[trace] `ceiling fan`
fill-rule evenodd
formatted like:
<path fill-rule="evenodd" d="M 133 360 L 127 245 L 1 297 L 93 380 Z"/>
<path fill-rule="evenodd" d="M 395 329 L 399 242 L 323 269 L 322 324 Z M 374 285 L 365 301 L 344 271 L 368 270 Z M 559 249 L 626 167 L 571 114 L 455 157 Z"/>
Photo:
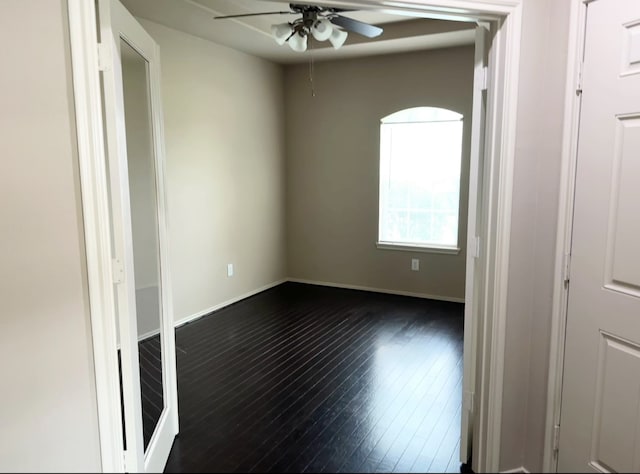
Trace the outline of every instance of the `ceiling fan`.
<path fill-rule="evenodd" d="M 214 17 L 214 19 L 226 19 L 265 15 L 287 14 L 302 15 L 291 22 L 272 25 L 271 30 L 273 37 L 278 44 L 282 45 L 286 42 L 294 51 L 303 52 L 307 49 L 308 36 L 312 35 L 318 41 L 330 41 L 335 49 L 340 48 L 345 42 L 349 32 L 357 33 L 368 38 L 374 38 L 383 33 L 383 28 L 340 15 L 340 12 L 351 11 L 337 8 L 303 4 L 289 3 L 290 11 L 284 11 L 241 14 Z"/>

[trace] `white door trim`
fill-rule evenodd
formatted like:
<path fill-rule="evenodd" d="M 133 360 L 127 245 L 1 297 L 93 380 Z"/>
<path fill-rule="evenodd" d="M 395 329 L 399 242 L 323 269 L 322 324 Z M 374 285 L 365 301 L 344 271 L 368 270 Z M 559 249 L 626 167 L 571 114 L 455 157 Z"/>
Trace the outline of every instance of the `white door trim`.
<path fill-rule="evenodd" d="M 503 383 L 509 273 L 509 263 L 516 128 L 522 9 L 521 2 L 509 6 L 501 5 L 509 11 L 499 21 L 489 55 L 485 164 L 483 192 L 486 196 L 487 237 L 481 250 L 486 265 L 484 278 L 479 292 L 482 305 L 480 312 L 487 320 L 480 322 L 480 332 L 477 343 L 479 363 L 476 378 L 478 382 L 477 425 L 478 434 L 474 439 L 473 453 L 477 453 L 472 466 L 476 472 L 499 471 L 501 439 Z"/>
<path fill-rule="evenodd" d="M 484 173 L 484 145 L 486 110 L 487 68 L 486 62 L 488 42 L 491 26 L 488 22 L 478 22 L 476 30 L 474 61 L 473 96 L 471 131 L 471 143 L 469 171 L 467 237 L 465 288 L 471 289 L 465 292 L 464 323 L 463 378 L 463 396 L 460 439 L 460 461 L 467 464 L 472 454 L 473 423 L 475 410 L 474 400 L 476 387 L 476 360 L 475 355 L 477 351 L 479 303 L 475 291 L 480 285 L 480 281 L 476 281 L 482 268 L 480 244 L 486 237 L 482 232 L 485 226 L 479 222 L 483 215 L 482 211 L 481 192 L 483 184 L 480 180 Z"/>
<path fill-rule="evenodd" d="M 101 61 L 103 67 L 102 80 L 103 102 L 110 187 L 110 218 L 112 231 L 113 257 L 119 259 L 125 276 L 115 289 L 117 312 L 121 348 L 122 404 L 124 408 L 124 423 L 126 444 L 125 469 L 129 472 L 157 472 L 163 470 L 178 430 L 175 336 L 169 258 L 168 227 L 166 207 L 164 136 L 160 87 L 160 51 L 157 44 L 119 0 L 98 0 L 98 7 Z M 130 180 L 127 152 L 127 130 L 125 126 L 125 93 L 123 81 L 123 61 L 121 48 L 124 40 L 146 64 L 152 159 L 152 177 L 155 184 L 158 249 L 160 308 L 161 365 L 164 406 L 146 448 L 143 441 L 143 432 L 137 319 L 136 314 L 136 297 Z"/>
<path fill-rule="evenodd" d="M 572 0 L 571 4 L 566 87 L 565 94 L 562 153 L 561 158 L 560 192 L 559 194 L 552 308 L 550 351 L 545 428 L 543 468 L 543 472 L 557 472 L 557 456 L 556 445 L 558 436 L 555 427 L 560 425 L 561 402 L 568 295 L 568 286 L 567 282 L 570 260 L 576 168 L 581 99 L 580 85 L 585 43 L 585 31 L 587 8 L 587 2 L 583 0 Z"/>
<path fill-rule="evenodd" d="M 105 164 L 105 159 L 97 32 L 95 5 L 93 1 L 79 0 L 68 0 L 68 6 L 74 94 L 85 242 L 95 375 L 102 472 L 124 472 L 124 453 L 117 352 L 110 349 L 117 346 L 111 254 L 111 241 L 109 215 L 108 180 Z"/>
<path fill-rule="evenodd" d="M 487 263 L 479 290 L 480 313 L 487 319 L 480 321 L 475 362 L 477 377 L 473 467 L 475 471 L 497 471 L 499 467 L 501 430 L 504 360 L 512 197 L 515 148 L 522 7 L 522 0 L 405 0 L 393 4 L 392 9 L 417 12 L 429 17 L 473 21 L 482 20 L 492 22 L 494 28 L 489 58 L 487 112 L 485 147 L 486 164 L 483 175 L 487 232 L 481 251 Z M 116 338 L 111 281 L 110 243 L 102 129 L 102 116 L 95 28 L 95 5 L 85 0 L 68 0 L 70 22 L 76 111 L 78 118 L 79 154 L 92 321 L 103 469 L 109 471 L 123 471 L 121 434 L 119 397 L 115 397 L 113 383 L 118 373 L 113 354 L 106 350 Z M 325 0 L 324 4 L 389 10 L 388 2 L 381 0 L 345 1 Z"/>

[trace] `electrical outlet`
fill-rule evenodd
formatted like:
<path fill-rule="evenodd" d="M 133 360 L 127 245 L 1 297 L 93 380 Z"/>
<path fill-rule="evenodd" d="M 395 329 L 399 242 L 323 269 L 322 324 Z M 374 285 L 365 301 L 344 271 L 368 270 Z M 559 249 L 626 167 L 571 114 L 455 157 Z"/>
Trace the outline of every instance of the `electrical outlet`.
<path fill-rule="evenodd" d="M 411 270 L 414 271 L 419 271 L 419 267 L 420 261 L 419 259 L 412 259 L 411 262 Z"/>
<path fill-rule="evenodd" d="M 227 275 L 228 277 L 232 277 L 234 274 L 234 267 L 232 263 L 231 263 L 227 265 Z"/>

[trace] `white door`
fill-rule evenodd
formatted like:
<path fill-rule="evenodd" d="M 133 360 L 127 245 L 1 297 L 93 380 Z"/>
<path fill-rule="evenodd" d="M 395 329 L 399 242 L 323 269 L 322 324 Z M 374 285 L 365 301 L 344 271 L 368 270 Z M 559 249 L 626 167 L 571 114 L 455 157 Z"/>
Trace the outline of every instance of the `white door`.
<path fill-rule="evenodd" d="M 571 265 L 558 464 L 559 472 L 640 472 L 640 0 L 597 0 L 588 4 L 584 66 L 581 119 L 580 123 Z"/>
<path fill-rule="evenodd" d="M 479 295 L 471 293 L 474 288 L 480 288 L 476 283 L 480 278 L 477 261 L 480 257 L 480 234 L 482 227 L 482 214 L 481 210 L 482 200 L 482 179 L 486 105 L 486 75 L 487 71 L 486 56 L 486 47 L 489 33 L 488 24 L 481 23 L 476 28 L 474 71 L 474 81 L 470 164 L 469 177 L 466 280 L 465 287 L 464 344 L 463 383 L 463 402 L 461 422 L 460 461 L 467 464 L 471 457 L 474 411 L 474 393 L 476 382 L 476 341 L 478 334 L 478 321 Z"/>
<path fill-rule="evenodd" d="M 104 105 L 109 179 L 110 215 L 112 224 L 114 291 L 117 315 L 125 442 L 125 469 L 129 472 L 162 472 L 178 429 L 175 341 L 169 278 L 167 231 L 165 216 L 164 177 L 164 140 L 159 88 L 159 50 L 157 45 L 128 11 L 116 0 L 99 0 L 99 12 Z"/>

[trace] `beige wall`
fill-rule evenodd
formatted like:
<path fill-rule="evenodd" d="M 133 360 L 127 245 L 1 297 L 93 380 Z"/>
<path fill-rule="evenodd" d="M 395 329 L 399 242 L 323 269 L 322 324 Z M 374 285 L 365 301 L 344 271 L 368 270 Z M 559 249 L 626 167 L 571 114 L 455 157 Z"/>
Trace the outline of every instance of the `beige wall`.
<path fill-rule="evenodd" d="M 357 59 L 314 63 L 315 98 L 311 93 L 308 64 L 287 67 L 285 76 L 287 133 L 287 224 L 289 277 L 464 299 L 465 260 L 468 180 L 473 73 L 473 47 L 463 47 Z M 463 174 L 461 182 L 460 243 L 460 255 L 449 255 L 377 249 L 375 244 L 378 236 L 379 136 L 380 119 L 396 111 L 417 106 L 431 106 L 451 109 L 464 115 Z M 410 269 L 411 258 L 420 258 L 420 272 L 414 272 Z"/>
<path fill-rule="evenodd" d="M 563 111 L 568 39 L 569 11 L 569 0 L 524 0 L 517 132 L 508 297 L 504 392 L 503 399 L 501 469 L 509 469 L 524 465 L 531 472 L 539 472 L 542 467 L 544 423 L 545 419 L 551 312 L 552 308 L 553 272 L 561 150 Z"/>
<path fill-rule="evenodd" d="M 0 230 L 0 376 L 2 389 L 0 399 L 0 471 L 94 471 L 100 469 L 100 458 L 83 237 L 66 8 L 66 2 L 58 0 L 3 0 L 0 4 L 0 62 Z"/>
<path fill-rule="evenodd" d="M 286 277 L 285 247 L 283 74 L 281 68 L 271 63 L 141 19 L 142 24 L 160 45 L 167 168 L 167 183 L 173 292 L 177 321 Z M 234 263 L 235 277 L 227 278 L 227 263 Z"/>

